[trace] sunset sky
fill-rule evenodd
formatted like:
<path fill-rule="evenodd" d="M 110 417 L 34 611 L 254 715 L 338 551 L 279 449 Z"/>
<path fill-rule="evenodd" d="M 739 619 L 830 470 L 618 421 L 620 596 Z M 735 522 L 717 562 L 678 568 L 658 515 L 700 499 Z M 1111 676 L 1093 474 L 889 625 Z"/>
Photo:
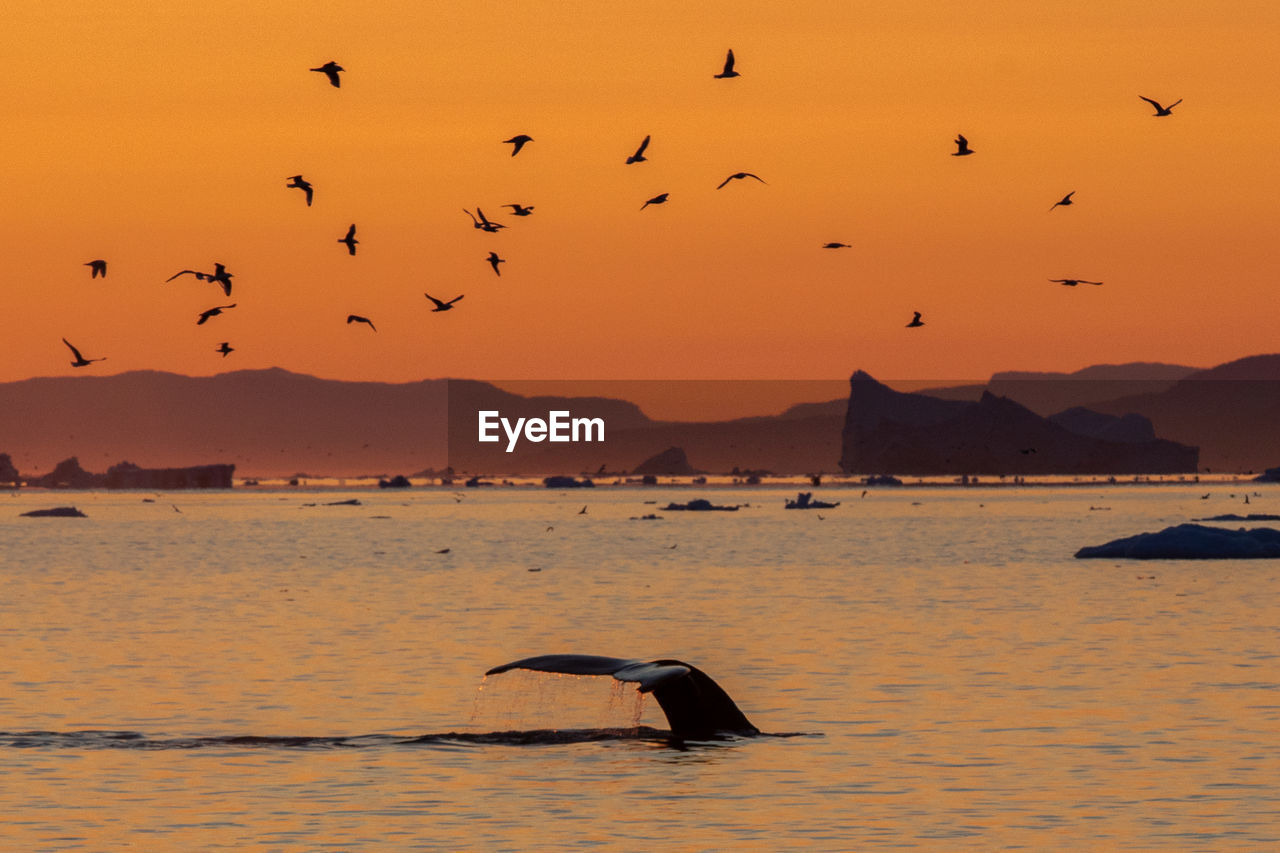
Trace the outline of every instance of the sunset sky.
<path fill-rule="evenodd" d="M 1280 8 L 1271 3 L 1136 2 L 729 2 L 612 4 L 505 2 L 169 2 L 144 6 L 50 0 L 6 10 L 0 273 L 6 297 L 0 380 L 155 369 L 197 375 L 274 365 L 327 378 L 396 381 L 448 376 L 490 379 L 842 378 L 858 367 L 887 379 L 969 379 L 1006 369 L 1074 370 L 1093 363 L 1147 360 L 1206 366 L 1275 348 L 1280 125 Z M 220 260 L 235 275 L 232 298 L 190 276 L 165 284 L 179 269 L 211 269 Z M 331 59 L 347 68 L 340 90 L 308 70 Z M 496 235 L 473 230 L 464 207 L 510 226 Z M 106 361 L 75 371 L 61 338 Z M 424 294 L 466 297 L 449 313 L 432 313 Z M 316 187 L 312 208 L 285 181 L 300 172 Z M 337 241 L 354 221 L 361 242 L 354 258 Z M 238 307 L 197 328 L 200 311 L 233 301 Z M 1061 288 L 1047 278 L 1102 279 L 1103 287 Z M 522 132 L 535 138 L 516 158 L 501 141 Z M 1158 119 L 1139 95 L 1182 104 Z M 714 79 L 731 47 L 740 78 Z M 957 132 L 969 138 L 974 156 L 950 157 Z M 108 277 L 91 281 L 85 261 L 107 259 Z M 649 162 L 623 165 L 647 133 Z M 371 317 L 379 331 L 343 323 L 348 312 Z M 506 259 L 499 279 L 483 259 L 493 249 Z M 510 217 L 506 202 L 535 206 L 532 217 Z M 738 170 L 767 180 L 716 185 Z M 914 309 L 924 313 L 925 328 L 904 329 Z M 665 191 L 669 202 L 640 211 L 643 201 Z M 225 339 L 236 351 L 225 360 L 213 351 Z M 1071 190 L 1075 205 L 1048 209 Z"/>

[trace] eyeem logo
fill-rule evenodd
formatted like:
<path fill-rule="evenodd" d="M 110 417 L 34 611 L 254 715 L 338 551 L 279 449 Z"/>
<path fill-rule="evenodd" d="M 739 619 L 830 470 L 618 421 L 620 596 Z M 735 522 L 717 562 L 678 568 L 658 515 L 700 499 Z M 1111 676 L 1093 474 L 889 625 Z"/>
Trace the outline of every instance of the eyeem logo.
<path fill-rule="evenodd" d="M 568 410 L 549 410 L 546 420 L 539 418 L 519 418 L 513 423 L 495 410 L 480 410 L 478 414 L 478 441 L 484 443 L 500 442 L 499 427 L 507 438 L 506 452 L 512 453 L 520 438 L 536 443 L 546 441 L 563 443 L 574 442 L 604 442 L 604 418 L 573 418 Z"/>

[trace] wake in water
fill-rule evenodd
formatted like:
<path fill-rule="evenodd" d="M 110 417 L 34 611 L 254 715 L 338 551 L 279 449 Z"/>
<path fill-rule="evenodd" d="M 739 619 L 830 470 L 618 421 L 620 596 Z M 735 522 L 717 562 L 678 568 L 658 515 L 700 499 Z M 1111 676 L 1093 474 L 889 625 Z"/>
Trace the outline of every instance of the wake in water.
<path fill-rule="evenodd" d="M 691 742 L 674 736 L 670 731 L 640 726 L 626 729 L 551 729 L 478 733 L 462 733 L 454 732 L 411 736 L 380 734 L 353 736 L 254 736 L 162 737 L 127 731 L 94 730 L 70 732 L 33 731 L 23 732 L 0 732 L 0 747 L 23 749 L 126 749 L 149 750 L 202 749 L 294 749 L 317 750 L 357 749 L 422 746 L 426 747 L 554 745 L 609 741 L 636 741 L 683 749 L 692 746 L 711 746 L 744 741 L 741 737 L 729 735 Z M 779 733 L 764 737 L 793 737 L 803 733 Z"/>

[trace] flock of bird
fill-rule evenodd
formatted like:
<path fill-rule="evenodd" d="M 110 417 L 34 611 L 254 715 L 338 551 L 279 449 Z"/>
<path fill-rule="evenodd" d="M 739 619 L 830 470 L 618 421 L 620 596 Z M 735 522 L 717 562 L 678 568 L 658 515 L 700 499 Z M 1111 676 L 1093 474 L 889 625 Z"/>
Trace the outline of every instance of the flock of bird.
<path fill-rule="evenodd" d="M 231 296 L 233 275 L 220 263 L 215 263 L 213 273 L 185 268 L 169 277 L 167 282 L 188 274 L 198 280 L 219 284 L 225 296 Z M 480 208 L 476 207 L 475 212 L 464 208 L 475 229 L 494 234 L 508 226 L 488 219 Z M 331 86 L 341 88 L 341 75 L 347 70 L 333 61 L 308 70 L 324 75 Z M 314 186 L 299 173 L 288 178 L 285 187 L 303 191 L 307 207 L 313 204 Z M 731 48 L 727 53 L 721 72 L 712 75 L 717 79 L 731 79 L 741 75 L 735 68 L 736 58 Z M 511 156 L 515 158 L 534 138 L 521 132 L 501 142 L 512 145 Z M 64 337 L 63 342 L 75 356 L 70 366 L 78 368 L 103 360 L 107 357 L 87 358 Z M 424 297 L 433 304 L 432 313 L 452 310 L 465 294 L 444 301 L 425 293 Z M 211 307 L 199 314 L 196 324 L 201 325 L 235 307 L 236 303 Z M 652 136 L 646 135 L 634 152 L 625 159 L 625 165 L 647 162 L 645 154 Z M 356 224 L 352 223 L 338 242 L 344 244 L 350 257 L 357 254 Z M 1168 117 L 1182 99 L 1164 105 L 1150 98 L 1138 96 L 1155 109 L 1154 117 Z M 762 184 L 768 183 L 754 173 L 742 171 L 728 175 L 715 189 L 722 189 L 731 182 L 752 179 Z M 957 134 L 954 143 L 957 149 L 950 155 L 957 157 L 969 156 L 976 153 L 963 134 Z M 91 278 L 106 277 L 107 260 L 95 259 L 84 264 L 90 267 Z M 1084 284 L 1098 286 L 1104 282 L 1075 278 L 1048 279 L 1068 288 Z M 533 214 L 534 206 L 513 203 L 502 206 L 511 208 L 511 216 L 524 217 Z M 639 210 L 667 203 L 670 192 L 662 192 L 644 201 Z M 499 265 L 507 261 L 491 250 L 485 259 L 496 275 L 501 276 Z M 349 313 L 346 324 L 366 324 L 376 333 L 376 326 L 369 318 Z M 1051 205 L 1050 210 L 1075 204 L 1073 190 Z M 906 324 L 906 328 L 918 328 L 925 325 L 920 311 L 913 311 L 913 318 Z M 834 241 L 822 244 L 823 249 L 852 248 L 851 244 Z M 214 351 L 225 357 L 235 350 L 224 341 Z"/>

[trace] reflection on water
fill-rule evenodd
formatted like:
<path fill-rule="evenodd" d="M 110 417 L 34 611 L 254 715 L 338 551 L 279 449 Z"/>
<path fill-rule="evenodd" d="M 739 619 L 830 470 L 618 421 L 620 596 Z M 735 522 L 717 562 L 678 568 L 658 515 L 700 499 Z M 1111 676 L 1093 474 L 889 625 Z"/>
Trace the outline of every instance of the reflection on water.
<path fill-rule="evenodd" d="M 1266 485 L 1244 511 L 1220 488 L 1205 502 L 1197 485 L 1058 488 L 821 490 L 841 507 L 820 513 L 783 511 L 780 491 L 716 489 L 715 503 L 751 503 L 738 513 L 671 513 L 658 522 L 630 521 L 692 490 L 597 489 L 587 496 L 536 489 L 469 491 L 459 503 L 448 491 L 176 494 L 148 503 L 132 493 L 22 493 L 0 505 L 0 643 L 0 801 L 12 849 L 555 849 L 581 844 L 642 848 L 1193 849 L 1268 849 L 1280 843 L 1280 763 L 1274 745 L 1280 719 L 1280 566 L 1273 561 L 1074 561 L 1078 547 L 1219 512 L 1277 512 L 1280 490 Z M 501 662 L 547 652 L 686 659 L 714 677 L 761 729 L 820 737 L 739 739 L 682 750 L 664 740 L 661 710 L 611 679 L 514 672 L 483 679 L 480 673 Z M 25 519 L 19 511 L 74 502 L 88 519 Z M 362 504 L 304 507 L 357 496 Z"/>

